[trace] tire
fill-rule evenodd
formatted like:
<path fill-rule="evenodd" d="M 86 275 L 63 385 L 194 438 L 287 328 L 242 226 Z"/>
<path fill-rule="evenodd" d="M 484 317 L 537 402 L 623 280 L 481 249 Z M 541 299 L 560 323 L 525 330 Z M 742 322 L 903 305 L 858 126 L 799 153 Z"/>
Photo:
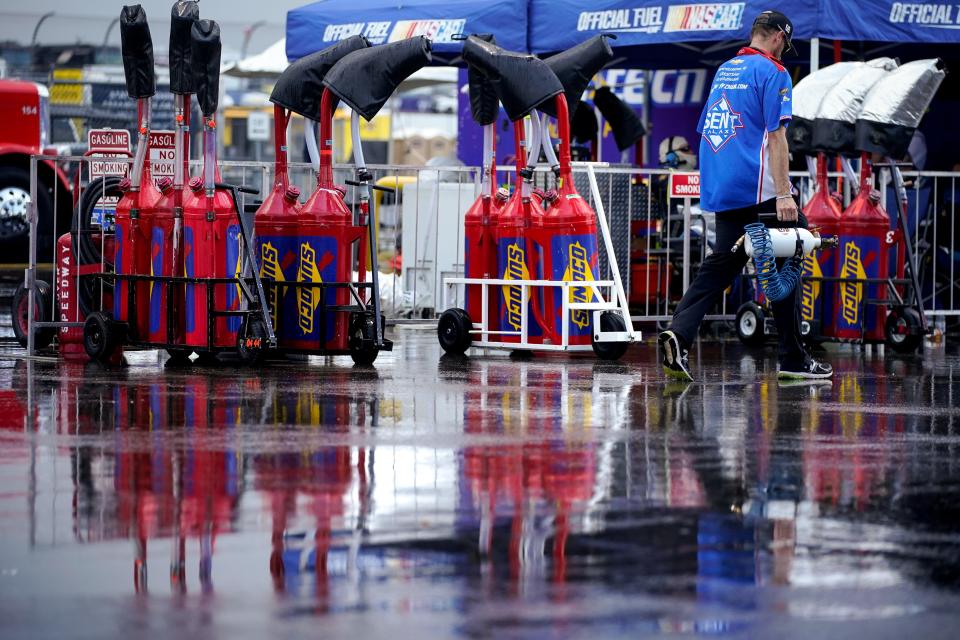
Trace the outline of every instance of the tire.
<path fill-rule="evenodd" d="M 439 318 L 437 330 L 439 344 L 447 354 L 456 355 L 462 355 L 472 346 L 472 336 L 470 332 L 472 328 L 472 322 L 467 312 L 459 308 L 452 308 L 445 311 Z"/>
<path fill-rule="evenodd" d="M 371 366 L 378 357 L 379 349 L 374 343 L 376 336 L 376 329 L 373 316 L 369 313 L 356 313 L 351 315 L 348 342 L 348 347 L 354 363 L 361 366 Z"/>
<path fill-rule="evenodd" d="M 11 318 L 13 331 L 21 347 L 26 348 L 28 343 L 28 325 L 29 301 L 28 292 L 22 282 L 17 288 L 13 296 L 11 306 Z M 53 302 L 53 297 L 50 285 L 44 281 L 37 279 L 34 297 L 34 321 L 50 319 L 50 313 Z M 43 349 L 51 344 L 56 334 L 56 330 L 52 328 L 46 328 L 35 332 L 34 340 L 36 349 Z"/>
<path fill-rule="evenodd" d="M 885 333 L 886 343 L 892 347 L 896 352 L 906 354 L 915 353 L 922 344 L 923 338 L 921 319 L 918 312 L 912 308 L 902 307 L 892 309 L 885 322 Z"/>
<path fill-rule="evenodd" d="M 109 363 L 120 345 L 120 332 L 116 324 L 104 312 L 95 312 L 86 318 L 83 329 L 83 339 L 85 351 L 90 358 L 101 363 Z"/>
<path fill-rule="evenodd" d="M 251 366 L 256 365 L 263 361 L 266 353 L 266 342 L 267 332 L 260 313 L 256 312 L 245 317 L 238 333 L 237 353 L 242 363 Z"/>
<path fill-rule="evenodd" d="M 592 342 L 592 347 L 595 354 L 600 358 L 607 361 L 615 361 L 620 359 L 626 352 L 629 346 L 629 342 L 598 342 L 594 339 Z M 611 311 L 604 311 L 600 317 L 600 330 L 606 332 L 610 331 L 617 332 L 621 332 L 626 331 L 626 324 L 623 318 L 619 313 Z"/>
<path fill-rule="evenodd" d="M 29 224 L 26 216 L 30 198 L 30 175 L 27 169 L 15 166 L 1 166 L 0 171 L 0 248 L 5 263 L 20 263 L 27 262 L 29 255 Z M 52 194 L 45 183 L 38 180 L 37 190 L 38 222 L 37 253 L 38 262 L 43 263 L 49 261 L 54 262 L 53 243 L 54 211 Z"/>
<path fill-rule="evenodd" d="M 735 324 L 737 335 L 741 342 L 748 346 L 760 346 L 765 342 L 766 338 L 764 326 L 765 316 L 763 309 L 756 303 L 751 301 L 743 304 L 739 309 L 736 315 Z"/>

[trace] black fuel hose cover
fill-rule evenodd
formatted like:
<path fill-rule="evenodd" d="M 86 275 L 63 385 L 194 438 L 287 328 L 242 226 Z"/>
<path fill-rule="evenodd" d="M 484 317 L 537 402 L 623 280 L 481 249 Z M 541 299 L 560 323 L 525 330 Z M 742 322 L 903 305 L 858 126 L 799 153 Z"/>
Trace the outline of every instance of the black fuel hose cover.
<path fill-rule="evenodd" d="M 510 51 L 472 35 L 465 40 L 462 56 L 465 62 L 485 76 L 493 87 L 509 118 L 513 121 L 519 120 L 546 101 L 563 92 L 563 85 L 546 63 L 532 55 Z"/>
<path fill-rule="evenodd" d="M 646 133 L 642 122 L 633 109 L 613 94 L 609 87 L 601 87 L 596 90 L 594 96 L 594 103 L 611 127 L 617 147 L 621 152 L 635 145 Z"/>
<path fill-rule="evenodd" d="M 499 112 L 499 100 L 494 86 L 486 76 L 472 65 L 468 67 L 468 88 L 472 118 L 482 127 L 496 122 Z M 477 38 L 496 45 L 495 37 L 491 34 L 474 34 Z"/>
<path fill-rule="evenodd" d="M 146 14 L 141 5 L 136 4 L 122 7 L 120 18 L 121 50 L 128 96 L 135 99 L 152 97 L 156 91 L 153 49 L 151 36 Z"/>
<path fill-rule="evenodd" d="M 599 125 L 594 111 L 588 104 L 581 101 L 577 105 L 576 110 L 573 115 L 571 129 L 571 137 L 578 142 L 583 143 L 592 142 L 596 141 L 599 131 Z"/>
<path fill-rule="evenodd" d="M 271 102 L 313 120 L 318 120 L 322 93 L 324 89 L 323 80 L 332 67 L 341 59 L 352 52 L 370 47 L 369 41 L 361 35 L 355 35 L 322 50 L 301 58 L 290 64 L 278 79 L 270 96 Z M 335 109 L 338 101 L 336 97 L 331 105 Z"/>
<path fill-rule="evenodd" d="M 169 46 L 170 89 L 172 93 L 183 95 L 195 92 L 192 68 L 191 48 L 191 30 L 193 25 L 199 18 L 198 2 L 191 0 L 174 2 L 171 11 L 171 24 Z"/>
<path fill-rule="evenodd" d="M 219 24 L 212 20 L 205 19 L 196 21 L 191 28 L 191 49 L 194 84 L 199 105 L 202 113 L 206 116 L 214 115 L 218 108 L 221 49 L 220 32 Z"/>
<path fill-rule="evenodd" d="M 323 80 L 324 85 L 367 121 L 371 120 L 379 111 L 401 83 L 412 74 L 431 62 L 432 42 L 422 35 L 388 44 L 357 50 L 340 59 L 329 71 Z"/>
<path fill-rule="evenodd" d="M 613 59 L 614 53 L 608 41 L 609 36 L 601 33 L 578 45 L 545 59 L 546 64 L 552 69 L 563 86 L 567 102 L 569 115 L 572 118 L 584 92 L 594 76 Z M 556 102 L 551 100 L 541 105 L 538 109 L 556 118 Z"/>

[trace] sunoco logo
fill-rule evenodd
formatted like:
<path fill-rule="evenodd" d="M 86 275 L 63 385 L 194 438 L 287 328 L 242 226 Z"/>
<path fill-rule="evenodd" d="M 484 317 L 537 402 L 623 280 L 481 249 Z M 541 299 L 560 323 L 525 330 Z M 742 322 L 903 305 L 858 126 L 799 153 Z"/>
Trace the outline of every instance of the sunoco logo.
<path fill-rule="evenodd" d="M 310 334 L 314 331 L 314 312 L 319 303 L 322 294 L 320 288 L 304 287 L 298 287 L 298 308 L 299 326 L 305 335 Z M 297 280 L 301 282 L 312 282 L 317 283 L 322 282 L 320 271 L 316 261 L 316 252 L 310 244 L 302 243 L 300 247 L 300 259 Z"/>
<path fill-rule="evenodd" d="M 841 316 L 848 325 L 856 325 L 859 318 L 859 307 L 862 297 L 862 283 L 841 283 L 840 288 Z M 849 242 L 844 245 L 844 258 L 840 278 L 865 279 L 865 273 L 862 263 L 860 250 L 853 242 Z"/>
<path fill-rule="evenodd" d="M 586 250 L 580 242 L 569 244 L 568 256 L 569 264 L 562 280 L 570 282 L 580 282 L 593 280 L 589 262 L 589 257 Z M 570 288 L 570 302 L 579 303 L 585 303 L 592 300 L 592 295 L 587 287 Z M 571 315 L 571 322 L 580 328 L 585 328 L 589 323 L 589 312 L 585 310 L 572 310 Z"/>
<path fill-rule="evenodd" d="M 260 274 L 261 278 L 265 278 L 280 282 L 284 281 L 284 276 L 279 261 L 279 251 L 269 242 L 265 242 L 261 247 L 261 265 Z M 268 304 L 274 329 L 275 331 L 277 327 L 277 309 L 281 295 L 279 286 L 271 286 L 269 289 Z"/>
<path fill-rule="evenodd" d="M 503 276 L 503 280 L 529 280 L 529 274 L 525 261 L 525 251 L 518 244 L 514 243 L 507 246 L 507 264 Z M 517 330 L 521 329 L 522 308 L 524 303 L 522 286 L 502 286 L 508 324 Z"/>
<path fill-rule="evenodd" d="M 806 278 L 810 277 L 817 279 L 822 278 L 822 271 L 820 267 L 819 262 L 813 255 L 807 255 L 804 261 L 802 294 L 801 305 L 801 311 L 802 319 L 809 322 L 814 319 L 816 302 L 820 295 L 821 285 L 819 281 L 811 281 Z"/>

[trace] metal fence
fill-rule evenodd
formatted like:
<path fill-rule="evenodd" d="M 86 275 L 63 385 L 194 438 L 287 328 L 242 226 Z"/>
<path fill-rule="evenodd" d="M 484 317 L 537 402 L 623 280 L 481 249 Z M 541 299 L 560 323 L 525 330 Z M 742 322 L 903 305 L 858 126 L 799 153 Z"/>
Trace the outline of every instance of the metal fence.
<path fill-rule="evenodd" d="M 388 319 L 394 323 L 436 318 L 444 299 L 462 306 L 462 290 L 442 291 L 444 279 L 464 275 L 463 217 L 480 191 L 480 171 L 475 167 L 374 165 L 369 167 L 376 183 L 396 189 L 395 195 L 376 192 L 373 208 L 377 221 L 381 300 Z M 618 263 L 635 321 L 667 321 L 697 265 L 713 248 L 713 215 L 667 197 L 668 170 L 611 165 L 594 165 Z M 956 264 L 960 257 L 955 212 L 958 172 L 908 172 L 908 234 L 914 248 L 925 312 L 942 324 L 951 317 L 960 317 L 960 300 L 955 282 Z M 222 180 L 260 188 L 262 198 L 272 186 L 273 166 L 268 163 L 225 161 L 221 163 Z M 37 203 L 37 163 L 52 160 L 66 167 L 75 185 L 74 204 L 81 199 L 95 157 L 35 157 L 31 164 L 32 200 Z M 37 222 L 46 243 L 33 236 L 31 265 L 57 264 L 56 245 L 49 240 L 69 231 L 62 222 L 41 220 Z M 299 185 L 305 199 L 313 190 L 316 176 L 310 164 L 293 163 L 289 169 L 292 184 Z M 741 292 L 734 292 L 724 298 L 711 319 L 732 319 Z M 830 174 L 831 188 L 841 192 L 845 207 L 854 195 L 850 180 L 838 173 Z M 574 163 L 574 181 L 580 193 L 594 206 L 584 164 Z M 812 192 L 809 174 L 796 172 L 793 176 L 804 202 Z M 881 201 L 895 219 L 896 200 L 892 188 L 881 188 Z M 49 310 L 49 321 L 75 323 L 81 319 L 78 307 L 74 317 L 63 317 L 55 303 Z M 608 257 L 600 241 L 600 268 L 596 279 L 611 279 Z M 545 167 L 534 175 L 537 186 L 552 188 L 554 178 Z M 498 183 L 510 187 L 515 178 L 512 166 L 498 169 Z M 336 165 L 334 178 L 339 184 L 352 177 L 352 166 Z M 347 188 L 346 202 L 354 208 L 360 199 L 356 187 Z M 254 211 L 259 198 L 246 195 L 243 207 L 249 212 Z M 53 277 L 54 300 L 58 300 L 63 281 Z M 28 269 L 28 285 L 38 271 Z M 881 170 L 878 182 L 882 187 L 885 173 Z M 197 163 L 190 174 L 200 172 Z M 102 233 L 98 241 L 107 245 Z"/>

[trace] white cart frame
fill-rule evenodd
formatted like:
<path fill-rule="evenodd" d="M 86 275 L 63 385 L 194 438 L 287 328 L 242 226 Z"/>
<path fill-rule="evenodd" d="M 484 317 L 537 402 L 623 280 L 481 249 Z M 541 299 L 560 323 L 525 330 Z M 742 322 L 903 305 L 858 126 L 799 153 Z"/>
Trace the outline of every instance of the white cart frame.
<path fill-rule="evenodd" d="M 607 163 L 584 163 L 586 167 L 594 202 L 597 219 L 613 279 L 609 280 L 567 281 L 539 280 L 517 280 L 474 278 L 444 278 L 444 308 L 449 309 L 449 285 L 468 285 L 481 287 L 482 307 L 480 323 L 471 318 L 473 325 L 471 335 L 481 338 L 472 342 L 472 347 L 540 351 L 592 351 L 592 345 L 575 345 L 569 343 L 570 312 L 580 310 L 593 312 L 593 341 L 599 343 L 633 343 L 642 341 L 642 332 L 634 329 L 595 174 L 594 167 L 607 167 Z M 559 287 L 562 301 L 561 315 L 563 319 L 560 344 L 529 341 L 529 296 L 534 288 Z M 519 331 L 506 331 L 492 330 L 490 326 L 489 287 L 515 286 L 521 288 L 521 327 Z M 604 311 L 619 311 L 626 327 L 626 331 L 604 331 L 600 329 L 600 317 Z M 594 301 L 582 303 L 570 302 L 570 289 L 590 288 Z M 519 336 L 519 342 L 507 342 L 497 339 L 501 336 Z"/>

